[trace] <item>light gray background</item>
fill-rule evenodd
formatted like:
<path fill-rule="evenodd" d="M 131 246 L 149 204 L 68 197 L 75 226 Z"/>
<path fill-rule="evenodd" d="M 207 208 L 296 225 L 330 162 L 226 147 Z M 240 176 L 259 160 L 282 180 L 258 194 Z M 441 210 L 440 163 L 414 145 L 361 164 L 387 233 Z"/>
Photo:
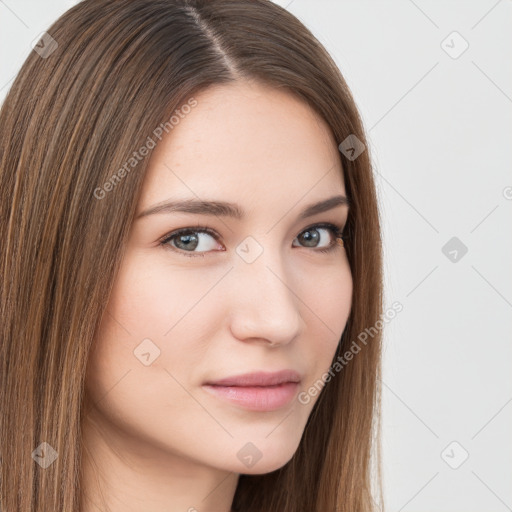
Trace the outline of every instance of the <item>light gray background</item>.
<path fill-rule="evenodd" d="M 305 23 L 333 55 L 355 97 L 369 134 L 382 215 L 385 251 L 386 307 L 399 300 L 404 309 L 384 328 L 385 345 L 383 407 L 384 480 L 388 512 L 501 512 L 512 509 L 512 349 L 511 338 L 512 286 L 512 179 L 511 170 L 512 115 L 512 0 L 459 1 L 409 0 L 376 1 L 278 0 Z M 0 0 L 0 98 L 1 102 L 35 39 L 75 1 Z M 453 236 L 469 249 L 464 256 L 457 246 L 441 250 Z M 465 42 L 452 32 L 456 31 L 470 46 L 459 56 Z"/>

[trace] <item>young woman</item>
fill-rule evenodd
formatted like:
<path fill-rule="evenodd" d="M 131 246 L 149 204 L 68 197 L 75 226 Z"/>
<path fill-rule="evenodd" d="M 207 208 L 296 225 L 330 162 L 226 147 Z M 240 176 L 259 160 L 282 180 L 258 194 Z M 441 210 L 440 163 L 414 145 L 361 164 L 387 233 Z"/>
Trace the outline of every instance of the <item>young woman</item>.
<path fill-rule="evenodd" d="M 348 87 L 330 56 L 303 24 L 285 10 L 267 0 L 83 0 L 52 24 L 21 68 L 0 111 L 1 326 L 0 357 L 1 510 L 5 512 L 53 511 L 170 512 L 370 512 L 380 507 L 379 460 L 380 335 L 361 336 L 382 314 L 381 240 L 376 195 L 364 129 Z"/>

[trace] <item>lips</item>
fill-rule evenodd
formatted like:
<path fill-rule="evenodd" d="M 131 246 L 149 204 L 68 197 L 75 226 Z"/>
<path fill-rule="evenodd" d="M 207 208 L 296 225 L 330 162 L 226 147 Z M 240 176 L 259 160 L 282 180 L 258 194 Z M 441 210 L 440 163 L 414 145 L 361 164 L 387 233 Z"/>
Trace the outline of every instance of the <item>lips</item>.
<path fill-rule="evenodd" d="M 297 393 L 301 379 L 300 374 L 293 370 L 284 370 L 274 373 L 258 372 L 229 377 L 214 381 L 205 383 L 203 389 L 223 401 L 248 410 L 261 412 L 278 410 L 289 404 Z"/>
<path fill-rule="evenodd" d="M 235 376 L 228 377 L 214 381 L 210 381 L 205 383 L 207 385 L 233 387 L 263 387 L 274 386 L 286 383 L 298 383 L 301 381 L 301 377 L 299 373 L 291 369 L 287 369 L 276 372 L 256 372 Z"/>

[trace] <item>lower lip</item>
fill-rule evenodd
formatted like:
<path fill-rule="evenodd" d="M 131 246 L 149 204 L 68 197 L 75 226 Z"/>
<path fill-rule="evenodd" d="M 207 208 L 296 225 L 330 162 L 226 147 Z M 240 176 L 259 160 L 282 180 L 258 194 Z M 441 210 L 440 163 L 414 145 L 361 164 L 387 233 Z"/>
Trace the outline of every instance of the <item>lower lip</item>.
<path fill-rule="evenodd" d="M 213 385 L 204 385 L 203 387 L 209 392 L 217 396 L 249 410 L 258 411 L 271 411 L 279 409 L 288 404 L 294 397 L 297 391 L 299 384 L 294 382 L 287 382 L 276 386 L 260 387 L 217 386 Z"/>

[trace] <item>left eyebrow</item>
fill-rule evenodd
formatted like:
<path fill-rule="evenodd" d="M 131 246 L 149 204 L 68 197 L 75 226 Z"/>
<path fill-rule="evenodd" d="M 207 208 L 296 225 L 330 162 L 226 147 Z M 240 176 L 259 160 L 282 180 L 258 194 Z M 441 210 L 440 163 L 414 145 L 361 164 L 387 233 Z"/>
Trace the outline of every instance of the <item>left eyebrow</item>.
<path fill-rule="evenodd" d="M 230 217 L 240 220 L 244 219 L 245 213 L 241 207 L 237 204 L 223 201 L 208 201 L 193 199 L 186 199 L 182 200 L 168 200 L 152 206 L 137 215 L 136 219 L 159 213 L 168 213 L 181 212 L 195 214 Z M 339 206 L 343 205 L 348 207 L 350 203 L 349 199 L 343 195 L 338 195 L 307 206 L 299 215 L 299 221 L 317 214 L 325 212 Z"/>

